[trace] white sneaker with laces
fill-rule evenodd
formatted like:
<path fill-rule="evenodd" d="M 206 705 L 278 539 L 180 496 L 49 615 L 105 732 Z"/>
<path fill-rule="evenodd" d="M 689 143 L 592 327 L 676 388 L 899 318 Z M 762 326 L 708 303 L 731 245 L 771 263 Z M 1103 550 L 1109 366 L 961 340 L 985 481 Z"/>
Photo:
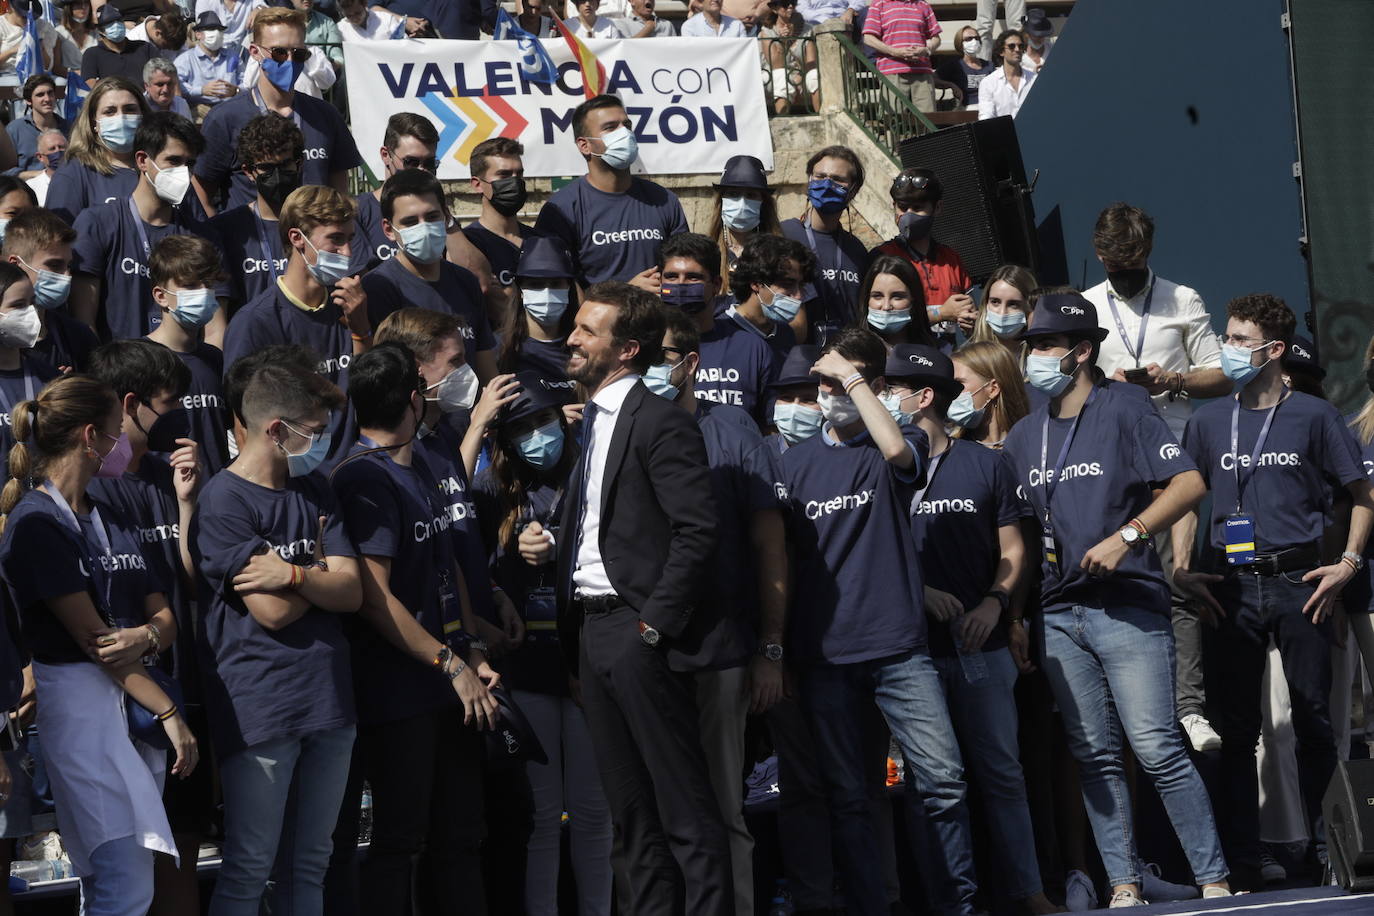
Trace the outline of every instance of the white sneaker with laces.
<path fill-rule="evenodd" d="M 1208 720 L 1199 714 L 1190 714 L 1182 718 L 1181 723 L 1195 751 L 1202 753 L 1220 750 L 1222 745 L 1222 739 L 1210 724 Z"/>
<path fill-rule="evenodd" d="M 1134 892 L 1129 890 L 1122 890 L 1114 893 L 1109 904 L 1109 908 L 1119 908 L 1141 906 L 1145 906 L 1149 904 Z"/>
<path fill-rule="evenodd" d="M 1228 897 L 1232 896 L 1231 892 L 1225 888 L 1219 887 L 1207 887 L 1203 889 L 1202 895 L 1203 899 L 1208 899 Z"/>
<path fill-rule="evenodd" d="M 1075 869 L 1070 871 L 1065 882 L 1065 907 L 1072 912 L 1085 912 L 1098 908 L 1098 898 L 1096 890 L 1091 880 L 1084 872 Z"/>

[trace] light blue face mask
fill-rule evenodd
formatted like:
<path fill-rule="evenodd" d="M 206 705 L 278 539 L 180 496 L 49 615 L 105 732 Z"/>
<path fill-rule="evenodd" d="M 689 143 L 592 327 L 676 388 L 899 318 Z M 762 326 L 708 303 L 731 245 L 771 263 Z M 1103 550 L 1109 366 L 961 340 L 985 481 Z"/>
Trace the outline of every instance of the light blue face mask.
<path fill-rule="evenodd" d="M 333 286 L 348 275 L 349 265 L 349 259 L 346 255 L 335 252 L 322 251 L 315 246 L 307 236 L 305 242 L 316 252 L 316 264 L 307 264 L 307 270 L 324 286 Z"/>
<path fill-rule="evenodd" d="M 396 231 L 402 249 L 410 259 L 422 264 L 431 264 L 440 260 L 445 253 L 447 238 L 447 230 L 443 220 L 422 222 Z"/>
<path fill-rule="evenodd" d="M 768 288 L 773 298 L 767 304 L 761 303 L 762 309 L 767 317 L 773 321 L 786 324 L 791 322 L 799 312 L 802 304 L 800 299 L 776 292 L 769 286 Z"/>
<path fill-rule="evenodd" d="M 905 328 L 911 320 L 912 313 L 910 308 L 902 310 L 887 311 L 869 308 L 867 319 L 869 325 L 880 334 L 893 333 Z"/>
<path fill-rule="evenodd" d="M 196 330 L 202 328 L 210 321 L 218 307 L 214 290 L 209 288 L 177 290 L 176 295 L 176 306 L 171 313 L 178 323 L 188 330 Z"/>
<path fill-rule="evenodd" d="M 1018 309 L 1006 314 L 985 311 L 985 317 L 988 325 L 995 334 L 1004 337 L 1009 337 L 1019 334 L 1025 327 L 1027 322 L 1025 314 Z"/>
<path fill-rule="evenodd" d="M 121 114 L 97 118 L 97 129 L 102 142 L 111 150 L 117 153 L 129 153 L 134 145 L 136 130 L 141 126 L 142 114 Z"/>
<path fill-rule="evenodd" d="M 36 275 L 34 286 L 34 303 L 40 307 L 47 309 L 57 308 L 66 303 L 70 290 L 72 278 L 69 274 L 60 274 L 44 269 L 35 269 L 19 258 L 21 264 L 33 271 Z"/>
<path fill-rule="evenodd" d="M 298 454 L 287 452 L 285 446 L 278 441 L 278 446 L 287 457 L 289 477 L 301 477 L 306 476 L 318 468 L 328 455 L 331 443 L 332 433 L 328 428 L 317 435 L 298 429 L 282 418 L 281 423 L 297 435 L 310 438 L 310 444 L 305 452 Z"/>
<path fill-rule="evenodd" d="M 1221 366 L 1225 375 L 1232 380 L 1237 390 L 1244 388 L 1260 373 L 1269 360 L 1259 365 L 1252 365 L 1252 357 L 1254 352 L 1268 347 L 1271 343 L 1267 342 L 1253 349 L 1233 346 L 1228 344 L 1221 347 Z"/>
<path fill-rule="evenodd" d="M 682 363 L 676 364 L 661 364 L 650 367 L 643 376 L 643 381 L 650 391 L 659 396 L 669 400 L 675 400 L 680 391 L 680 387 L 671 383 L 671 375 Z"/>
<path fill-rule="evenodd" d="M 615 170 L 627 170 L 638 157 L 638 139 L 628 126 L 622 126 L 598 138 L 605 144 L 605 149 L 600 157 L 605 164 Z"/>
<path fill-rule="evenodd" d="M 755 230 L 761 221 L 762 200 L 755 200 L 741 196 L 736 197 L 721 197 L 721 215 L 723 224 L 733 230 L 742 232 Z"/>
<path fill-rule="evenodd" d="M 952 401 L 947 411 L 947 418 L 953 423 L 962 428 L 969 429 L 975 429 L 980 425 L 985 415 L 987 405 L 981 408 L 975 407 L 973 399 L 975 394 L 987 387 L 990 381 L 971 392 L 964 391 Z"/>
<path fill-rule="evenodd" d="M 816 435 L 821 429 L 824 418 L 820 409 L 793 403 L 776 403 L 773 412 L 773 424 L 790 446 Z"/>
<path fill-rule="evenodd" d="M 546 469 L 557 464 L 562 455 L 564 444 L 564 432 L 560 420 L 555 420 L 515 437 L 513 443 L 522 459 L 537 469 Z"/>
<path fill-rule="evenodd" d="M 1063 373 L 1061 368 L 1063 357 L 1031 354 L 1026 359 L 1027 380 L 1031 386 L 1050 397 L 1054 397 L 1061 393 L 1073 380 L 1073 375 Z"/>
<path fill-rule="evenodd" d="M 521 287 L 522 304 L 530 316 L 537 322 L 544 324 L 556 323 L 565 313 L 569 300 L 569 288 L 525 288 Z"/>
<path fill-rule="evenodd" d="M 904 398 L 889 390 L 879 395 L 879 400 L 888 411 L 894 421 L 900 425 L 910 423 L 912 419 L 913 414 L 902 409 L 901 405 Z"/>
<path fill-rule="evenodd" d="M 101 31 L 106 38 L 117 43 L 122 41 L 126 38 L 127 28 L 123 21 L 117 21 L 104 27 Z"/>

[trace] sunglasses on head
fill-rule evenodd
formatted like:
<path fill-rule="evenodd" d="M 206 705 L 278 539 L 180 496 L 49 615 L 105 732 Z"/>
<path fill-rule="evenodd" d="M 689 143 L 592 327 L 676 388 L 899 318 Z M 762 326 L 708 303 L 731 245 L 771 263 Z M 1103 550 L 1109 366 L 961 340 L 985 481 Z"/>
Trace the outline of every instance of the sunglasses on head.
<path fill-rule="evenodd" d="M 921 190 L 927 187 L 931 179 L 927 176 L 899 175 L 894 178 L 892 185 L 893 192 L 899 191 L 912 190 Z"/>
<path fill-rule="evenodd" d="M 311 53 L 309 49 L 301 47 L 292 48 L 282 47 L 267 47 L 259 46 L 259 49 L 269 55 L 274 62 L 280 63 L 284 62 L 289 58 L 293 63 L 304 64 L 309 58 Z"/>

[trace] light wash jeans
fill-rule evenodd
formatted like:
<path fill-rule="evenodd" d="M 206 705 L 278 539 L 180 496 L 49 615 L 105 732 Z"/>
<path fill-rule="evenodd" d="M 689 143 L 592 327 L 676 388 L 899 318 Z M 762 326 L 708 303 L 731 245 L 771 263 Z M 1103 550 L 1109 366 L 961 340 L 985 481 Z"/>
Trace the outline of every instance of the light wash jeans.
<path fill-rule="evenodd" d="M 934 658 L 967 768 L 971 771 L 985 803 L 984 808 L 992 844 L 1001 869 L 1001 887 L 1012 899 L 1023 899 L 1043 891 L 1035 851 L 1035 844 L 1023 773 L 1019 759 L 1018 714 L 1013 690 L 1019 673 L 1008 648 L 980 653 L 989 675 L 973 685 L 964 677 L 958 656 Z"/>
<path fill-rule="evenodd" d="M 1140 884 L 1141 872 L 1136 855 L 1131 803 L 1123 772 L 1123 737 L 1128 740 L 1140 764 L 1154 784 L 1199 885 L 1222 880 L 1228 873 L 1206 789 L 1187 753 L 1175 716 L 1173 634 L 1168 614 L 1134 607 L 1095 608 L 1075 606 L 1068 610 L 1044 614 L 1046 672 L 1065 725 L 1071 750 L 1078 761 L 1086 809 L 1110 885 Z"/>
<path fill-rule="evenodd" d="M 346 785 L 356 730 L 349 726 L 254 745 L 223 760 L 220 770 L 224 801 L 224 827 L 223 862 L 209 909 L 211 916 L 257 916 L 284 832 L 290 838 L 294 848 L 283 851 L 277 877 L 279 884 L 273 896 L 273 913 L 277 916 L 323 916 L 323 881 L 332 850 L 332 839 Z M 293 776 L 301 775 L 292 794 Z"/>
<path fill-rule="evenodd" d="M 154 851 L 142 846 L 132 835 L 103 843 L 91 852 L 90 857 L 93 873 L 80 881 L 80 913 L 84 916 L 145 916 L 153 900 L 154 886 Z"/>

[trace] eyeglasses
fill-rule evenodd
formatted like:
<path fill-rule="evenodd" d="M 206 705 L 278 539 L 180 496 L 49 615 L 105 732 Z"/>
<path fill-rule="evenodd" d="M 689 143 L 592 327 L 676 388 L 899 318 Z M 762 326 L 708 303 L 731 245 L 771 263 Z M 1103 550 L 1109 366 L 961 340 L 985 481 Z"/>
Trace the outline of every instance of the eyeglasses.
<path fill-rule="evenodd" d="M 1221 346 L 1232 346 L 1254 350 L 1269 345 L 1271 341 L 1238 335 L 1229 335 L 1223 334 L 1218 336 L 1218 341 Z"/>
<path fill-rule="evenodd" d="M 283 63 L 289 58 L 295 63 L 304 64 L 309 58 L 311 54 L 309 49 L 302 47 L 289 48 L 285 47 L 267 47 L 259 46 L 260 50 L 268 54 L 274 62 Z"/>
<path fill-rule="evenodd" d="M 1025 45 L 1018 43 L 1009 43 L 1004 44 L 1004 50 L 1012 51 L 1015 50 L 1024 50 Z"/>
<path fill-rule="evenodd" d="M 893 192 L 909 190 L 921 190 L 926 188 L 932 179 L 928 176 L 898 174 L 894 179 L 891 187 Z"/>

